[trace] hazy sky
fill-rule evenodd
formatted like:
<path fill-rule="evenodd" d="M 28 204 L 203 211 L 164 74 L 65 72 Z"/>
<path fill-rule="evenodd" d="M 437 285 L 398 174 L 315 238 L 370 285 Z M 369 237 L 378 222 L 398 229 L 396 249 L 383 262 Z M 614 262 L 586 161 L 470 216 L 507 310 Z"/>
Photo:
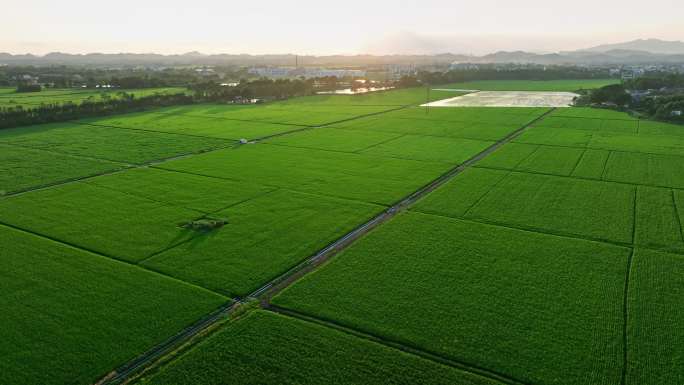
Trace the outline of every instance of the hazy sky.
<path fill-rule="evenodd" d="M 136 0 L 97 1 L 89 0 L 9 0 L 3 7 L 5 16 L 0 24 L 0 52 L 45 54 L 54 51 L 77 53 L 90 52 L 139 52 L 182 53 L 195 50 L 207 53 L 288 53 L 310 54 L 401 53 L 429 53 L 444 52 L 481 54 L 499 50 L 519 49 L 540 52 L 568 50 L 640 38 L 658 38 L 670 40 L 684 40 L 684 0 L 580 0 L 558 1 L 524 0 L 510 1 L 366 0 L 316 1 L 230 0 L 216 1 Z"/>

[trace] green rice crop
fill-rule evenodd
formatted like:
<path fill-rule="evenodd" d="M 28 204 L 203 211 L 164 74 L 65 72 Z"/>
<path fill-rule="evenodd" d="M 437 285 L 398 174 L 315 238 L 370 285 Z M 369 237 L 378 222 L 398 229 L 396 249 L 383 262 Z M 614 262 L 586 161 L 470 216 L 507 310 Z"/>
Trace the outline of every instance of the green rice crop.
<path fill-rule="evenodd" d="M 399 341 L 443 356 L 510 376 L 524 383 L 563 384 L 614 384 L 620 381 L 622 361 L 623 292 L 629 249 L 593 242 L 563 238 L 414 213 L 402 215 L 367 236 L 319 270 L 303 278 L 274 299 L 275 304 L 345 325 L 395 341 Z"/>
<path fill-rule="evenodd" d="M 159 167 L 168 169 L 251 182 L 257 184 L 282 187 L 297 191 L 314 193 L 389 205 L 394 203 L 427 183 L 448 170 L 449 166 L 443 163 L 407 160 L 348 153 L 326 151 L 262 144 L 258 144 L 223 150 L 165 163 Z"/>
<path fill-rule="evenodd" d="M 550 174 L 565 176 L 569 176 L 578 164 L 585 150 L 577 148 L 563 147 L 539 146 L 539 148 L 515 167 L 516 170 L 530 172 Z"/>
<path fill-rule="evenodd" d="M 68 103 L 97 102 L 109 98 L 115 99 L 120 97 L 119 93 L 124 92 L 139 97 L 152 95 L 157 93 L 162 94 L 170 94 L 183 93 L 187 91 L 184 87 L 168 87 L 164 88 L 136 89 L 137 90 L 106 89 L 97 90 L 87 89 L 51 89 L 33 93 L 17 93 L 15 89 L 5 90 L 0 95 L 0 107 L 10 108 L 19 106 L 25 109 L 29 109 L 38 107 L 43 104 Z"/>
<path fill-rule="evenodd" d="M 404 135 L 399 138 L 376 145 L 361 152 L 365 154 L 428 161 L 443 162 L 453 164 L 460 164 L 491 146 L 494 142 L 467 139 L 411 135 Z"/>
<path fill-rule="evenodd" d="M 684 354 L 684 331 L 680 326 L 684 313 L 681 304 L 684 299 L 684 257 L 645 249 L 637 249 L 635 253 L 630 278 L 628 310 L 628 349 L 627 384 L 653 384 L 674 385 L 684 383 L 684 373 L 681 369 L 681 358 Z"/>
<path fill-rule="evenodd" d="M 2 313 L 0 320 L 0 384 L 33 385 L 91 384 L 112 370 L 146 351 L 223 304 L 227 299 L 211 292 L 126 264 L 107 259 L 29 234 L 0 226 L 0 262 L 3 267 L 0 277 L 0 306 Z"/>
<path fill-rule="evenodd" d="M 626 113 L 608 109 L 604 109 L 584 107 L 576 107 L 574 108 L 560 108 L 555 110 L 552 114 L 553 116 L 574 117 L 586 118 L 605 119 L 615 119 L 631 121 L 637 120 Z"/>
<path fill-rule="evenodd" d="M 140 381 L 140 385 L 213 385 L 226 384 L 226 379 L 230 379 L 231 384 L 317 385 L 326 384 L 377 384 L 474 385 L 497 384 L 497 382 L 452 368 L 329 328 L 264 311 L 257 311 L 240 320 L 230 323 L 173 362 Z"/>
<path fill-rule="evenodd" d="M 629 152 L 620 152 L 616 151 L 611 153 L 607 163 L 604 178 L 606 180 L 627 183 L 642 184 L 662 187 L 679 188 L 684 188 L 684 170 L 681 166 L 684 161 L 684 157 L 680 156 L 648 154 Z"/>
<path fill-rule="evenodd" d="M 140 113 L 120 115 L 111 117 L 86 120 L 86 122 L 98 125 L 120 127 L 198 136 L 236 140 L 243 139 L 253 139 L 295 130 L 301 127 L 273 123 L 236 120 L 188 115 L 161 113 L 145 112 Z"/>
<path fill-rule="evenodd" d="M 32 192 L 0 200 L 0 222 L 7 223 L 17 227 L 120 259 L 130 261 L 139 261 L 157 252 L 192 238 L 195 234 L 191 231 L 179 227 L 179 223 L 183 223 L 200 217 L 202 213 L 156 201 L 84 183 L 72 183 L 63 186 Z"/>
<path fill-rule="evenodd" d="M 604 168 L 608 159 L 610 152 L 603 150 L 586 149 L 571 176 L 585 178 L 601 180 L 603 175 Z"/>
<path fill-rule="evenodd" d="M 280 190 L 215 213 L 215 217 L 227 219 L 228 223 L 217 231 L 197 237 L 190 241 L 145 261 L 143 265 L 195 284 L 234 296 L 244 296 L 281 274 L 381 211 L 384 207 L 330 198 Z"/>
<path fill-rule="evenodd" d="M 527 144 L 514 143 L 510 143 L 503 146 L 477 163 L 477 166 L 510 169 L 514 169 L 537 151 L 540 146 Z"/>
<path fill-rule="evenodd" d="M 101 187 L 150 200 L 162 202 L 170 205 L 206 213 L 214 212 L 245 201 L 274 190 L 274 188 L 255 185 L 248 183 L 175 172 L 152 168 L 141 168 L 86 180 L 83 182 L 92 185 Z"/>
<path fill-rule="evenodd" d="M 635 239 L 635 244 L 645 247 L 663 249 L 676 252 L 678 251 L 684 253 L 684 240 L 679 217 L 675 205 L 675 196 L 673 190 L 643 186 L 637 186 L 637 195 Z"/>
<path fill-rule="evenodd" d="M 319 128 L 274 138 L 265 142 L 269 143 L 297 147 L 327 150 L 334 151 L 353 152 L 362 150 L 399 137 L 400 134 L 377 131 L 347 130 L 332 128 Z"/>
<path fill-rule="evenodd" d="M 598 134 L 593 136 L 588 145 L 591 148 L 621 151 L 638 152 L 667 155 L 677 155 L 684 156 L 684 136 L 651 135 L 621 134 Z"/>
<path fill-rule="evenodd" d="M 535 126 L 527 130 L 513 141 L 520 143 L 550 145 L 577 147 L 586 147 L 591 139 L 593 134 L 590 131 L 584 130 L 561 128 L 542 126 Z"/>
<path fill-rule="evenodd" d="M 439 215 L 445 215 L 457 218 L 463 217 L 475 203 L 476 203 L 492 189 L 492 187 L 501 182 L 510 173 L 504 171 L 482 168 L 469 168 L 444 186 L 432 192 L 428 196 L 417 202 L 413 209 L 421 212 Z"/>
<path fill-rule="evenodd" d="M 92 126 L 69 123 L 60 123 L 18 128 L 0 131 L 0 143 L 6 143 L 19 145 L 36 149 L 42 149 L 60 153 L 90 157 L 113 161 L 141 164 L 152 161 L 190 153 L 195 153 L 228 146 L 234 142 L 227 140 L 125 129 Z"/>
<path fill-rule="evenodd" d="M 101 160 L 85 158 L 51 152 L 0 144 L 0 196 L 5 194 L 73 179 L 125 168 L 123 164 Z"/>
<path fill-rule="evenodd" d="M 618 184 L 542 175 L 512 172 L 501 180 L 493 173 L 489 174 L 490 187 L 488 191 L 482 182 L 473 177 L 459 176 L 440 188 L 451 192 L 436 193 L 425 198 L 418 206 L 418 210 L 450 216 L 502 224 L 531 230 L 632 244 L 632 236 L 635 187 Z M 454 200 L 464 201 L 456 205 L 450 202 Z M 461 209 L 469 204 L 469 208 L 465 213 Z M 459 191 L 465 191 L 464 196 L 459 195 Z M 499 171 L 500 175 L 505 175 L 505 171 Z M 482 193 L 480 196 L 472 192 Z M 472 188 L 469 184 L 476 184 Z"/>

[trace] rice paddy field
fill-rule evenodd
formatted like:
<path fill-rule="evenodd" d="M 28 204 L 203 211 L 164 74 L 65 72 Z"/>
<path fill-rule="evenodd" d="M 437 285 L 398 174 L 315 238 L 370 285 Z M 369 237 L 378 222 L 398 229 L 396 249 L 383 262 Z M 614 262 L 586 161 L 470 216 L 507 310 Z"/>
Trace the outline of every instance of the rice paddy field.
<path fill-rule="evenodd" d="M 182 87 L 167 87 L 163 88 L 156 88 L 129 90 L 123 89 L 103 89 L 99 90 L 74 88 L 70 89 L 46 89 L 39 92 L 17 93 L 15 88 L 0 88 L 0 108 L 13 108 L 20 107 L 26 109 L 36 108 L 43 104 L 48 104 L 71 103 L 79 104 L 85 101 L 94 102 L 103 100 L 105 98 L 117 98 L 120 92 L 124 92 L 135 95 L 137 97 L 152 95 L 156 93 L 165 94 L 171 94 L 182 93 L 187 90 Z"/>
<path fill-rule="evenodd" d="M 0 270 L 0 384 L 116 384 L 126 379 L 136 384 L 649 384 L 684 383 L 683 355 L 684 247 L 684 127 L 638 120 L 619 112 L 578 108 L 423 108 L 426 89 L 404 89 L 360 95 L 319 95 L 254 106 L 194 105 L 0 131 L 0 260 L 5 268 Z M 501 82 L 491 88 L 561 91 L 599 85 L 593 82 Z M 454 97 L 452 91 L 433 91 L 433 99 Z M 149 369 L 132 371 L 132 361 Z"/>

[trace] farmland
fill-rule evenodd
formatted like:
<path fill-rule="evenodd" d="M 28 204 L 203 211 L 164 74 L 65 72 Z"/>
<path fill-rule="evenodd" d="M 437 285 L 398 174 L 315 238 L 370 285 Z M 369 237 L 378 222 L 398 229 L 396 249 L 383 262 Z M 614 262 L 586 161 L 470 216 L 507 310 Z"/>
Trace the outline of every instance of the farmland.
<path fill-rule="evenodd" d="M 104 100 L 108 98 L 119 98 L 119 93 L 123 92 L 139 97 L 151 95 L 156 93 L 165 94 L 184 93 L 185 89 L 181 87 L 167 87 L 165 88 L 156 88 L 132 90 L 119 89 L 115 90 L 104 89 L 100 90 L 84 89 L 49 89 L 39 92 L 17 93 L 15 89 L 11 88 L 0 88 L 0 108 L 13 108 L 20 107 L 26 109 L 36 108 L 44 104 L 51 104 L 72 103 L 79 104 L 85 102 L 95 102 Z"/>
<path fill-rule="evenodd" d="M 0 131 L 0 258 L 7 269 L 0 273 L 5 316 L 0 319 L 0 383 L 90 384 L 137 358 L 152 369 L 133 381 L 140 384 L 222 384 L 229 378 L 235 383 L 552 384 L 680 383 L 684 375 L 676 358 L 684 354 L 684 334 L 679 332 L 684 252 L 684 174 L 680 165 L 684 155 L 684 131 L 680 126 L 639 120 L 619 112 L 584 108 L 420 108 L 427 97 L 425 87 L 357 95 L 316 95 L 256 105 L 197 104 Z M 479 82 L 480 88 L 564 91 L 599 85 L 599 81 Z M 158 362 L 146 352 L 155 347 L 182 348 Z M 453 91 L 432 91 L 432 100 L 454 97 Z M 201 320 L 200 329 L 186 329 Z"/>

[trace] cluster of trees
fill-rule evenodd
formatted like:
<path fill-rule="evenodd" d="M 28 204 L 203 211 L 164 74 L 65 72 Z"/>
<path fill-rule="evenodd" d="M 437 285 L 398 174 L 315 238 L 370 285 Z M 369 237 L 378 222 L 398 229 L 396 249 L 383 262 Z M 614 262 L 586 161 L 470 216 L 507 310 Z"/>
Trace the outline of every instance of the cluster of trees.
<path fill-rule="evenodd" d="M 666 73 L 656 73 L 651 75 L 628 80 L 625 83 L 625 87 L 632 90 L 657 90 L 665 88 L 668 89 L 678 88 L 680 89 L 684 88 L 684 74 Z"/>
<path fill-rule="evenodd" d="M 298 96 L 314 94 L 314 80 L 293 80 L 285 79 L 277 80 L 261 79 L 249 82 L 244 81 L 235 86 L 225 86 L 212 82 L 197 83 L 190 88 L 195 92 L 191 95 L 183 94 L 156 94 L 148 96 L 139 97 L 123 92 L 118 93 L 116 97 L 93 101 L 85 101 L 79 104 L 70 102 L 64 103 L 44 104 L 34 108 L 24 108 L 20 106 L 4 108 L 0 107 L 0 128 L 4 128 L 78 119 L 88 117 L 143 110 L 149 108 L 207 102 L 233 102 L 257 98 L 266 99 L 283 99 Z"/>
<path fill-rule="evenodd" d="M 16 92 L 20 93 L 35 92 L 39 92 L 43 89 L 40 85 L 36 84 L 19 84 L 17 87 Z"/>
<path fill-rule="evenodd" d="M 585 92 L 576 102 L 577 105 L 589 105 L 621 109 L 627 108 L 634 110 L 647 117 L 658 120 L 684 123 L 684 117 L 682 113 L 684 109 L 684 76 L 679 74 L 662 74 L 660 75 L 639 78 L 627 81 L 623 84 L 610 85 L 602 88 Z M 649 93 L 644 96 L 645 90 L 657 90 Z M 634 98 L 630 92 L 634 93 Z"/>
<path fill-rule="evenodd" d="M 251 99 L 255 98 L 266 99 L 284 99 L 292 97 L 310 95 L 314 93 L 314 85 L 315 81 L 311 79 L 306 80 L 302 79 L 280 79 L 274 80 L 265 78 L 252 81 L 242 81 L 236 85 L 232 86 L 227 86 L 212 82 L 202 82 L 191 85 L 190 88 L 194 93 L 196 99 L 200 101 L 223 102 L 230 102 L 241 99 Z"/>
<path fill-rule="evenodd" d="M 623 84 L 615 84 L 614 85 L 610 85 L 597 89 L 584 92 L 582 96 L 576 100 L 576 105 L 585 106 L 592 105 L 611 106 L 609 107 L 623 108 L 627 107 L 632 101 L 632 98 Z"/>
<path fill-rule="evenodd" d="M 98 101 L 84 101 L 78 104 L 70 102 L 50 104 L 46 104 L 33 108 L 24 108 L 20 106 L 6 108 L 0 107 L 0 129 L 5 128 L 71 120 L 89 117 L 141 110 L 152 107 L 188 104 L 193 103 L 193 97 L 183 94 L 158 94 L 136 98 L 133 94 L 121 93 L 115 98 L 109 98 Z"/>

